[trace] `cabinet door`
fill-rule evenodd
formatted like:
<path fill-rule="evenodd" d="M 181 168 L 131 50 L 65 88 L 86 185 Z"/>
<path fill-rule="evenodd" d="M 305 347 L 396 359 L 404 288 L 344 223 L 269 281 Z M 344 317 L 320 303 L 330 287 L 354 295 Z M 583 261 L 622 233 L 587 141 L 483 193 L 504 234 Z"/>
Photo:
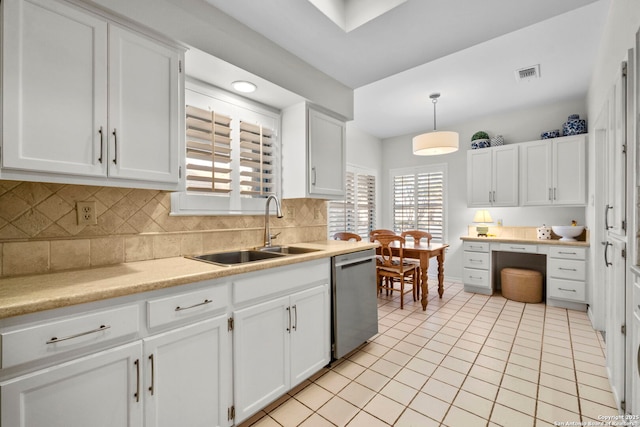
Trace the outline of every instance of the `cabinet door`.
<path fill-rule="evenodd" d="M 490 149 L 479 149 L 477 150 L 469 150 L 467 153 L 467 198 L 469 207 L 491 206 L 492 188 L 492 155 Z"/>
<path fill-rule="evenodd" d="M 552 142 L 548 140 L 541 141 L 522 144 L 521 151 L 521 193 L 522 205 L 526 206 L 547 205 L 551 204 L 552 194 Z"/>
<path fill-rule="evenodd" d="M 328 283 L 296 294 L 291 296 L 290 307 L 292 314 L 291 347 L 291 388 L 303 381 L 329 363 L 330 359 L 330 311 L 329 302 Z"/>
<path fill-rule="evenodd" d="M 605 176 L 607 181 L 606 205 L 611 209 L 607 209 L 606 218 L 609 234 L 614 234 L 620 236 L 625 236 L 626 232 L 622 224 L 626 219 L 626 163 L 625 145 L 626 141 L 625 128 L 625 117 L 626 113 L 625 102 L 625 81 L 620 73 L 610 94 L 609 103 L 609 125 L 606 148 L 607 159 Z"/>
<path fill-rule="evenodd" d="M 3 43 L 2 166 L 6 168 L 96 176 L 106 174 L 106 160 L 101 162 L 101 140 L 106 145 L 107 115 L 107 22 L 63 3 L 50 0 L 3 0 Z"/>
<path fill-rule="evenodd" d="M 292 315 L 289 305 L 289 297 L 283 297 L 234 312 L 234 338 L 233 342 L 234 356 L 234 403 L 236 411 L 235 423 L 238 423 L 259 410 L 281 395 L 289 391 L 290 353 L 290 342 L 289 335 L 291 327 Z"/>
<path fill-rule="evenodd" d="M 560 205 L 586 205 L 586 153 L 585 140 L 583 136 L 577 136 L 575 137 L 568 137 L 555 140 L 553 144 L 553 204 Z"/>
<path fill-rule="evenodd" d="M 227 409 L 230 405 L 231 376 L 230 354 L 231 350 L 227 322 L 227 315 L 221 316 L 154 336 L 144 340 L 145 388 L 145 427 L 203 426 L 225 426 L 229 424 L 227 420 Z"/>
<path fill-rule="evenodd" d="M 110 25 L 109 30 L 109 173 L 111 177 L 164 182 L 178 182 L 179 148 L 179 89 L 179 53 L 157 42 L 114 25 Z"/>
<path fill-rule="evenodd" d="M 115 426 L 138 427 L 143 425 L 142 396 L 134 396 L 137 391 L 142 392 L 140 357 L 142 353 L 140 341 L 48 368 L 0 383 L 0 391 L 1 405 L 0 410 L 2 427 L 18 426 L 23 427 L 111 427 Z"/>
<path fill-rule="evenodd" d="M 505 146 L 492 148 L 493 153 L 492 196 L 492 206 L 518 206 L 518 185 L 519 181 L 518 172 L 518 146 L 514 145 L 512 146 Z"/>
<path fill-rule="evenodd" d="M 345 126 L 343 122 L 313 109 L 308 109 L 308 145 L 309 167 L 308 172 L 309 192 L 310 196 L 327 196 L 344 197 L 345 193 L 344 185 L 345 181 Z"/>
<path fill-rule="evenodd" d="M 606 356 L 607 368 L 614 397 L 619 408 L 621 401 L 625 399 L 625 337 L 621 329 L 625 321 L 625 297 L 626 275 L 625 258 L 621 255 L 626 246 L 623 241 L 610 237 L 606 249 L 606 258 L 611 264 L 607 266 L 605 282 L 605 310 Z"/>

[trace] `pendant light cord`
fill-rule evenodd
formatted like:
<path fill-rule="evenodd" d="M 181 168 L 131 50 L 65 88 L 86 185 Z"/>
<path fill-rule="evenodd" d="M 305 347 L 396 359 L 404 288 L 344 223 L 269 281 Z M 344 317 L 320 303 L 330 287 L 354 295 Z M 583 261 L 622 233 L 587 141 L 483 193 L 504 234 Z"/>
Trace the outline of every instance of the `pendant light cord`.
<path fill-rule="evenodd" d="M 432 101 L 434 108 L 434 131 L 436 131 L 436 108 L 437 98 L 433 98 Z"/>

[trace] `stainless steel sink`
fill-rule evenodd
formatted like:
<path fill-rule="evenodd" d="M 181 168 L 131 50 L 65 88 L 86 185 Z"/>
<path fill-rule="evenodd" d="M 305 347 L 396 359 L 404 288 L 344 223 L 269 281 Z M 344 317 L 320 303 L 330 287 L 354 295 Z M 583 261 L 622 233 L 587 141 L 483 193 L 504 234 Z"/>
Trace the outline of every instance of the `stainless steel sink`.
<path fill-rule="evenodd" d="M 262 252 L 282 254 L 289 255 L 302 254 L 319 251 L 319 249 L 314 249 L 306 248 L 291 246 L 273 246 L 267 247 L 257 248 L 258 251 Z"/>
<path fill-rule="evenodd" d="M 238 250 L 236 251 L 222 252 L 189 257 L 188 258 L 211 263 L 223 266 L 228 266 L 265 260 L 275 258 L 282 257 L 286 254 L 269 251 L 249 250 Z"/>

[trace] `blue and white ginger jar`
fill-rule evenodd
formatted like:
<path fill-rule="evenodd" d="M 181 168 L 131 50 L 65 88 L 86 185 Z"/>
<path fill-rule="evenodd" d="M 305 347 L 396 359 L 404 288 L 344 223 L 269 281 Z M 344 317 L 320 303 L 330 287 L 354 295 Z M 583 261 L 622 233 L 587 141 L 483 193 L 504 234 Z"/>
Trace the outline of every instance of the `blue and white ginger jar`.
<path fill-rule="evenodd" d="M 490 141 L 490 139 L 478 139 L 471 141 L 471 148 L 474 149 L 487 148 L 491 146 Z"/>
<path fill-rule="evenodd" d="M 568 117 L 568 121 L 563 124 L 563 136 L 566 136 L 582 134 L 587 132 L 587 127 L 586 120 L 581 120 L 578 114 L 573 114 Z"/>

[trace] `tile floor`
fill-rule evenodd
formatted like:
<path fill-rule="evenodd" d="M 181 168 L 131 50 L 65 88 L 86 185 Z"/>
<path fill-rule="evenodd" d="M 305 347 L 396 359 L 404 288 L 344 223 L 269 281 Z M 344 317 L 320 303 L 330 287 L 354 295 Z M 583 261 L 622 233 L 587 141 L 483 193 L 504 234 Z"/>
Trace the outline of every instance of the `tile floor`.
<path fill-rule="evenodd" d="M 436 289 L 430 289 L 429 302 L 426 312 L 406 294 L 404 310 L 399 310 L 399 300 L 388 297 L 379 297 L 379 334 L 371 341 L 319 373 L 244 423 L 241 427 L 302 426 L 436 426 L 459 427 L 488 426 L 553 426 L 555 422 L 598 422 L 598 415 L 617 415 L 606 372 L 602 339 L 592 328 L 586 313 L 550 307 L 543 304 L 526 304 L 510 301 L 497 294 L 491 297 L 464 292 L 460 283 L 446 283 L 443 299 L 438 299 Z"/>

